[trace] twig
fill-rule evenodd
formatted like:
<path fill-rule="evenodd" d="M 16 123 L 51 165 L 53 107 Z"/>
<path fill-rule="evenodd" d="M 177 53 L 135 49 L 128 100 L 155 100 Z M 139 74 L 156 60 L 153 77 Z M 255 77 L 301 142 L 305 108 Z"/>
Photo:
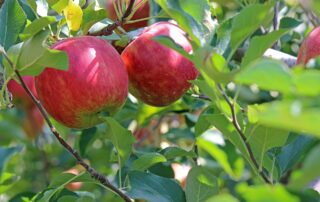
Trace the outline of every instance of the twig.
<path fill-rule="evenodd" d="M 194 151 L 196 155 L 193 159 L 197 167 L 199 164 L 198 163 L 198 159 L 199 155 L 198 146 L 196 142 L 195 141 L 194 147 Z"/>
<path fill-rule="evenodd" d="M 103 185 L 111 190 L 117 194 L 127 202 L 132 202 L 132 200 L 124 193 L 116 187 L 103 175 L 99 173 L 93 168 L 86 163 L 81 157 L 78 152 L 71 147 L 60 135 L 59 133 L 53 125 L 48 116 L 47 113 L 44 108 L 40 102 L 32 93 L 25 83 L 20 74 L 20 73 L 15 67 L 13 63 L 6 53 L 3 49 L 0 49 L 4 57 L 8 62 L 11 67 L 14 71 L 23 88 L 31 98 L 37 107 L 40 111 L 51 131 L 63 147 L 72 154 L 79 164 L 82 165 L 91 176 L 93 178 L 98 181 Z"/>
<path fill-rule="evenodd" d="M 273 24 L 273 28 L 274 32 L 276 30 L 278 30 L 279 26 L 279 11 L 280 3 L 279 1 L 277 2 L 276 3 L 274 7 L 274 11 Z M 278 50 L 279 48 L 279 44 L 278 40 L 274 43 L 273 48 Z"/>
<path fill-rule="evenodd" d="M 305 6 L 309 4 L 303 1 L 299 1 L 300 6 L 313 26 L 316 27 L 320 25 L 320 21 L 318 17 L 307 7 Z"/>
<path fill-rule="evenodd" d="M 230 108 L 231 112 L 232 123 L 240 136 L 245 145 L 248 152 L 250 158 L 253 163 L 259 174 L 263 179 L 266 183 L 271 184 L 273 183 L 268 179 L 268 178 L 263 171 L 259 169 L 259 166 L 253 154 L 252 148 L 251 147 L 247 140 L 247 139 L 240 126 L 238 122 L 235 110 L 235 106 L 231 101 L 222 88 L 220 84 L 217 85 L 217 86 L 222 95 L 226 101 Z"/>
<path fill-rule="evenodd" d="M 125 22 L 127 17 L 131 14 L 133 6 L 134 6 L 135 0 L 130 0 L 129 4 L 126 10 L 121 18 L 122 19 L 119 19 L 115 20 L 115 22 L 109 25 L 103 29 L 97 32 L 93 33 L 89 33 L 88 35 L 95 36 L 107 36 L 112 34 L 113 30 L 120 26 Z"/>

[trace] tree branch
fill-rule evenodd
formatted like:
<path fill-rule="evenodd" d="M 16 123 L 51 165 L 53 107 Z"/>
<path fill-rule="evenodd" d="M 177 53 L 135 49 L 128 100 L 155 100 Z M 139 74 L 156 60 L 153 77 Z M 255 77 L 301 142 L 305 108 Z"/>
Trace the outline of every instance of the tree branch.
<path fill-rule="evenodd" d="M 266 183 L 271 184 L 273 183 L 268 179 L 268 178 L 263 171 L 263 169 L 261 170 L 259 169 L 259 165 L 253 154 L 252 148 L 251 147 L 249 143 L 238 122 L 235 110 L 235 106 L 226 94 L 222 88 L 220 84 L 217 85 L 217 86 L 222 95 L 229 106 L 231 111 L 232 124 L 233 124 L 236 130 L 240 136 L 245 145 L 248 152 L 251 160 L 259 174 L 263 179 Z"/>
<path fill-rule="evenodd" d="M 279 15 L 280 1 L 276 2 L 276 3 L 274 7 L 274 11 L 273 24 L 273 29 L 274 31 L 279 29 Z M 279 48 L 279 41 L 277 40 L 272 47 L 273 47 L 273 48 L 278 50 Z"/>
<path fill-rule="evenodd" d="M 91 176 L 93 178 L 98 181 L 103 185 L 111 190 L 120 196 L 124 201 L 128 202 L 132 202 L 132 200 L 124 193 L 119 189 L 112 184 L 105 176 L 99 173 L 93 168 L 86 163 L 81 157 L 78 152 L 71 147 L 60 135 L 59 133 L 53 125 L 49 118 L 47 113 L 44 108 L 40 102 L 32 93 L 25 83 L 20 74 L 20 73 L 15 67 L 13 63 L 4 50 L 5 49 L 0 49 L 0 51 L 4 57 L 8 62 L 10 66 L 14 71 L 23 88 L 31 98 L 37 107 L 40 111 L 51 131 L 60 143 L 77 161 L 80 165 L 82 165 Z"/>
<path fill-rule="evenodd" d="M 304 0 L 300 0 L 299 3 L 300 6 L 313 26 L 316 27 L 320 25 L 320 21 L 318 17 L 316 16 L 314 12 L 311 11 L 310 6 L 311 6 L 310 3 Z"/>
<path fill-rule="evenodd" d="M 113 30 L 120 26 L 125 22 L 127 17 L 131 14 L 135 1 L 136 0 L 130 0 L 129 4 L 121 19 L 119 19 L 115 20 L 115 22 L 109 25 L 103 29 L 97 32 L 93 33 L 89 33 L 88 35 L 95 36 L 107 36 L 112 34 Z"/>

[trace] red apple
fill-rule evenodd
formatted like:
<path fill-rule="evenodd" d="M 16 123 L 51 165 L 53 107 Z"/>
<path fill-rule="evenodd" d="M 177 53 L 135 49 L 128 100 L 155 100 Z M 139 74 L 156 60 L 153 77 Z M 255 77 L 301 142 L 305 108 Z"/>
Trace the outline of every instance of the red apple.
<path fill-rule="evenodd" d="M 148 0 L 141 5 L 135 13 L 130 20 L 137 20 L 150 17 L 149 16 L 150 8 Z M 119 1 L 121 6 L 121 0 L 107 0 L 106 5 L 106 6 L 108 13 L 110 19 L 115 20 L 117 19 L 117 15 L 114 8 L 113 1 L 115 1 L 115 3 L 117 6 Z M 124 24 L 122 27 L 127 31 L 133 30 L 139 28 L 147 26 L 148 22 L 148 20 L 145 20 L 134 23 L 128 24 Z M 135 7 L 140 4 L 139 3 L 143 0 L 136 0 L 134 6 Z M 130 0 L 125 0 L 127 3 L 128 4 Z"/>
<path fill-rule="evenodd" d="M 309 60 L 318 56 L 320 56 L 320 27 L 316 28 L 308 35 L 308 36 L 302 44 L 300 48 L 298 56 L 297 61 L 298 64 L 303 63 L 301 64 L 306 64 Z"/>
<path fill-rule="evenodd" d="M 37 136 L 39 135 L 43 128 L 44 124 L 44 119 L 41 113 L 37 107 L 35 106 L 30 109 L 28 109 L 24 112 L 26 112 L 26 116 L 24 118 L 22 122 L 22 127 L 28 138 L 33 139 Z"/>
<path fill-rule="evenodd" d="M 141 127 L 137 128 L 136 128 L 133 133 L 133 134 L 137 140 L 142 141 L 150 137 L 151 135 L 152 137 L 151 131 L 147 128 L 143 127 L 139 128 Z"/>
<path fill-rule="evenodd" d="M 72 128 L 88 128 L 103 122 L 99 115 L 102 113 L 113 115 L 121 108 L 125 101 L 128 93 L 128 76 L 120 56 L 114 48 L 107 41 L 91 36 L 80 37 L 70 38 L 59 42 L 54 45 L 53 49 L 61 50 L 66 52 L 69 58 L 69 69 L 65 71 L 50 68 L 46 68 L 40 75 L 36 77 L 36 88 L 41 102 L 50 115 L 62 124 Z"/>
<path fill-rule="evenodd" d="M 128 45 L 121 55 L 126 67 L 129 77 L 129 90 L 135 97 L 149 105 L 158 106 L 166 106 L 176 101 L 188 90 L 191 85 L 190 80 L 196 79 L 198 72 L 190 60 L 189 60 L 177 52 L 153 40 L 154 37 L 163 35 L 169 37 L 188 52 L 192 52 L 192 47 L 187 38 L 185 33 L 176 25 L 166 22 L 159 22 L 146 29 L 138 38 Z"/>
<path fill-rule="evenodd" d="M 31 108 L 34 107 L 34 104 L 32 100 L 26 92 L 21 85 L 14 80 L 13 79 L 9 81 L 7 86 L 13 97 L 13 102 L 17 107 L 21 107 L 25 109 Z M 37 94 L 35 86 L 35 82 L 34 77 L 30 76 L 22 76 L 23 80 L 29 89 L 31 90 L 32 94 L 36 96 L 37 98 Z"/>

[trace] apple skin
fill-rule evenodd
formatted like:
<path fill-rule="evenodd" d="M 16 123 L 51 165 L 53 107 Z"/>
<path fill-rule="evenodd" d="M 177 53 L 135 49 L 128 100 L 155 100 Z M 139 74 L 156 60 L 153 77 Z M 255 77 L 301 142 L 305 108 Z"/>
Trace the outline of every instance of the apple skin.
<path fill-rule="evenodd" d="M 11 93 L 13 97 L 13 103 L 18 107 L 20 107 L 25 109 L 29 109 L 35 106 L 31 98 L 30 97 L 20 84 L 15 81 L 16 80 L 11 79 L 8 83 L 7 87 L 8 89 Z M 34 77 L 30 76 L 23 76 L 22 78 L 24 82 L 34 96 L 37 97 L 37 94 L 35 86 L 35 81 Z"/>
<path fill-rule="evenodd" d="M 67 71 L 64 71 L 51 68 L 46 68 L 40 75 L 36 77 L 36 88 L 41 102 L 49 114 L 59 122 L 70 128 L 90 128 L 104 121 L 100 118 L 100 113 L 111 115 L 115 114 L 123 105 L 126 100 L 128 92 L 128 76 L 120 56 L 114 48 L 107 42 L 98 38 L 90 36 L 84 36 L 63 40 L 53 45 L 53 49 L 61 50 L 67 53 L 69 60 L 69 67 Z"/>
<path fill-rule="evenodd" d="M 150 16 L 150 8 L 149 1 L 146 1 L 136 12 L 132 17 L 131 20 L 136 20 L 146 18 Z M 128 24 L 124 24 L 122 27 L 127 31 L 133 30 L 136 29 L 143 27 L 146 27 L 148 24 L 148 20 L 144 20 L 139 22 Z M 106 4 L 106 8 L 110 19 L 115 20 L 117 19 L 117 17 L 113 4 L 113 0 L 107 0 Z M 136 0 L 134 6 L 136 6 L 143 0 Z M 116 4 L 118 1 L 120 0 L 116 0 Z M 129 2 L 128 0 L 125 1 Z"/>
<path fill-rule="evenodd" d="M 33 139 L 39 135 L 43 128 L 44 124 L 44 119 L 41 113 L 37 107 L 35 106 L 30 109 L 28 109 L 24 112 L 26 112 L 26 116 L 24 118 L 22 122 L 22 126 L 23 130 L 28 138 L 31 139 Z"/>
<path fill-rule="evenodd" d="M 316 57 L 320 55 L 320 27 L 317 27 L 312 31 L 304 41 L 301 46 L 299 50 L 299 52 L 297 60 L 297 64 L 304 64 L 308 63 L 309 60 Z"/>
<path fill-rule="evenodd" d="M 70 183 L 65 186 L 68 190 L 72 191 L 76 191 L 80 189 L 82 186 L 82 182 L 73 182 L 71 183 Z M 74 168 L 72 168 L 64 172 L 66 173 L 70 173 L 75 175 L 79 175 L 80 172 L 79 171 L 76 167 Z"/>
<path fill-rule="evenodd" d="M 182 47 L 183 47 L 186 52 L 192 52 L 192 47 L 184 33 L 178 26 L 167 22 L 160 22 L 152 25 L 148 28 L 135 40 L 128 45 L 122 53 L 121 56 L 126 66 L 129 77 L 129 91 L 137 98 L 147 104 L 154 106 L 165 106 L 169 105 L 177 100 L 190 88 L 191 84 L 189 81 L 197 78 L 198 72 L 190 60 L 186 58 L 179 53 L 153 40 L 153 38 L 160 35 L 169 37 Z"/>

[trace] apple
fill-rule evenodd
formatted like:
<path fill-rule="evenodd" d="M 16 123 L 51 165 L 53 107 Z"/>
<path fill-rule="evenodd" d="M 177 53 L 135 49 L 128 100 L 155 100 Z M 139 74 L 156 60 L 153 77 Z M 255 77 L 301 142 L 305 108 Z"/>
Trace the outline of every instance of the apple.
<path fill-rule="evenodd" d="M 75 191 L 79 190 L 82 186 L 82 182 L 73 182 L 68 184 L 67 183 L 66 188 L 69 189 L 71 191 Z M 64 172 L 66 173 L 70 173 L 76 175 L 80 175 L 78 174 L 82 171 L 78 171 L 80 170 L 76 167 L 70 169 Z"/>
<path fill-rule="evenodd" d="M 30 97 L 20 84 L 15 81 L 16 80 L 11 79 L 8 83 L 7 87 L 10 93 L 12 94 L 13 98 L 13 103 L 18 107 L 20 107 L 26 109 L 34 107 L 34 104 L 31 98 Z M 24 82 L 30 90 L 31 91 L 33 95 L 37 97 L 37 94 L 35 86 L 35 81 L 34 77 L 30 76 L 23 76 L 22 78 Z"/>
<path fill-rule="evenodd" d="M 27 109 L 25 112 L 26 114 L 22 121 L 22 126 L 23 130 L 28 138 L 33 139 L 39 135 L 43 128 L 44 124 L 44 119 L 41 113 L 37 107 L 35 106 L 30 109 Z"/>
<path fill-rule="evenodd" d="M 134 137 L 139 141 L 144 141 L 142 140 L 149 139 L 151 136 L 152 138 L 152 134 L 151 132 L 148 128 L 144 127 L 140 127 L 136 128 L 133 132 Z"/>
<path fill-rule="evenodd" d="M 145 18 L 148 18 L 150 14 L 150 6 L 148 0 L 142 4 L 134 14 L 130 20 L 137 20 Z M 113 1 L 115 1 L 115 4 L 118 5 L 119 1 L 119 0 L 107 0 L 106 4 L 106 8 L 108 12 L 108 15 L 110 19 L 115 20 L 117 19 L 117 15 L 114 8 Z M 139 28 L 144 27 L 148 25 L 148 20 L 145 20 L 137 22 L 128 24 L 121 25 L 127 31 L 133 30 Z M 136 0 L 134 6 L 135 8 L 139 4 L 142 0 Z M 125 0 L 127 3 L 128 4 L 130 0 Z"/>
<path fill-rule="evenodd" d="M 320 55 L 320 27 L 318 27 L 313 30 L 304 41 L 301 46 L 299 52 L 297 60 L 298 65 L 299 64 L 304 64 L 308 63 L 309 60 L 316 57 Z"/>
<path fill-rule="evenodd" d="M 177 100 L 190 88 L 191 84 L 189 81 L 197 78 L 198 72 L 190 60 L 186 58 L 179 53 L 153 40 L 154 37 L 159 36 L 166 36 L 171 38 L 187 52 L 192 52 L 192 47 L 185 34 L 177 25 L 166 22 L 160 22 L 152 25 L 148 28 L 136 39 L 128 45 L 122 53 L 121 56 L 125 64 L 129 77 L 129 91 L 137 98 L 147 104 L 154 106 L 165 106 L 169 105 Z"/>
<path fill-rule="evenodd" d="M 53 45 L 53 49 L 64 51 L 67 53 L 69 60 L 69 67 L 67 71 L 64 71 L 51 68 L 47 68 L 35 79 L 36 83 L 36 87 L 40 101 L 49 114 L 59 122 L 70 128 L 89 128 L 103 122 L 100 116 L 102 114 L 113 115 L 122 107 L 126 100 L 128 92 L 128 76 L 120 56 L 114 48 L 109 43 L 102 39 L 91 36 L 84 36 L 80 37 L 76 37 L 63 40 Z"/>

